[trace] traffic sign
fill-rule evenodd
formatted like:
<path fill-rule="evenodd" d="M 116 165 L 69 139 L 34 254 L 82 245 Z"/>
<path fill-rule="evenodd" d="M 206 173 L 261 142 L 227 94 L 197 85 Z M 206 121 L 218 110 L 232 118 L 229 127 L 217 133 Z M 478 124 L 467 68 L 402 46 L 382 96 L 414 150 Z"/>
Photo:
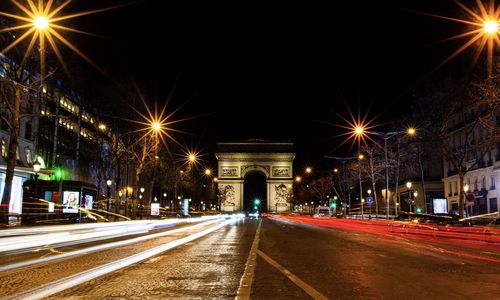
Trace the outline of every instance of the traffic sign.
<path fill-rule="evenodd" d="M 373 197 L 367 197 L 367 205 L 370 206 L 373 204 Z"/>

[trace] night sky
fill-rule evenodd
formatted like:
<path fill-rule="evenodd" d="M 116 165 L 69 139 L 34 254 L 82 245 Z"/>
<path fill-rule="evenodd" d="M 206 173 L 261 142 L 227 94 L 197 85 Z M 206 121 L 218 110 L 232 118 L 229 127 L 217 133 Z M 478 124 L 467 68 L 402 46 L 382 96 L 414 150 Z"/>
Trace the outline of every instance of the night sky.
<path fill-rule="evenodd" d="M 173 89 L 173 96 L 168 108 L 174 109 L 184 104 L 174 118 L 201 116 L 195 119 L 177 124 L 175 128 L 190 134 L 175 134 L 176 138 L 191 146 L 197 146 L 206 153 L 214 151 L 216 142 L 253 138 L 264 139 L 291 140 L 296 144 L 297 166 L 320 163 L 322 155 L 330 154 L 343 139 L 334 137 L 346 130 L 332 124 L 346 124 L 337 115 L 348 117 L 348 107 L 355 115 L 368 113 L 369 118 L 377 117 L 376 123 L 383 124 L 411 110 L 411 94 L 421 86 L 425 75 L 456 49 L 465 40 L 430 44 L 467 30 L 466 25 L 427 16 L 414 11 L 464 18 L 465 14 L 452 0 L 290 1 L 138 1 L 130 6 L 75 19 L 67 24 L 80 29 L 104 36 L 108 39 L 70 35 L 73 42 L 104 69 L 113 80 L 124 82 L 136 82 L 149 100 L 156 97 L 161 105 Z M 428 78 L 436 80 L 448 72 L 468 73 L 471 54 L 467 51 Z M 66 11 L 78 11 L 121 4 L 125 1 L 74 0 Z M 114 84 L 87 65 L 82 67 L 80 75 L 92 77 L 96 86 L 110 88 Z M 351 155 L 347 147 L 332 153 L 336 155 Z M 118 110 L 127 108 L 118 104 Z"/>

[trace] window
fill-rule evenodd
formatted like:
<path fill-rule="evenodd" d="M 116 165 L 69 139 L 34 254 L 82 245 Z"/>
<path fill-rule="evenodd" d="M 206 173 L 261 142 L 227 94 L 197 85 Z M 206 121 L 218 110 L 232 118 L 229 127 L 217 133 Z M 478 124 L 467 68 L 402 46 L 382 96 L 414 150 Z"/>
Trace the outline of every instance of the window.
<path fill-rule="evenodd" d="M 32 164 L 32 162 L 31 149 L 28 147 L 25 148 L 26 160 L 28 164 Z"/>
<path fill-rule="evenodd" d="M 449 191 L 448 195 L 451 196 L 452 194 L 452 184 L 450 181 L 449 186 Z"/>
<path fill-rule="evenodd" d="M 474 191 L 477 191 L 478 189 L 478 181 L 477 176 L 474 180 Z"/>
<path fill-rule="evenodd" d="M 1 153 L 2 157 L 4 157 L 5 158 L 7 154 L 6 147 L 6 142 L 4 138 L 2 136 L 1 145 Z"/>
<path fill-rule="evenodd" d="M 481 189 L 486 189 L 486 179 L 484 175 L 482 178 L 482 182 Z"/>
<path fill-rule="evenodd" d="M 496 186 L 496 179 L 495 175 L 491 175 L 490 181 L 491 180 L 490 188 L 491 190 L 495 190 Z"/>
<path fill-rule="evenodd" d="M 5 131 L 9 131 L 8 120 L 9 120 L 8 115 L 4 112 L 1 113 L 0 125 L 0 129 Z"/>
<path fill-rule="evenodd" d="M 25 131 L 24 138 L 28 140 L 31 140 L 32 128 L 31 122 L 27 121 L 25 127 Z"/>
<path fill-rule="evenodd" d="M 498 211 L 498 205 L 497 198 L 490 198 L 489 201 L 490 201 L 489 210 L 490 212 L 494 212 Z"/>
<path fill-rule="evenodd" d="M 458 194 L 458 184 L 456 180 L 454 183 L 454 193 L 453 191 L 454 195 L 456 195 Z"/>

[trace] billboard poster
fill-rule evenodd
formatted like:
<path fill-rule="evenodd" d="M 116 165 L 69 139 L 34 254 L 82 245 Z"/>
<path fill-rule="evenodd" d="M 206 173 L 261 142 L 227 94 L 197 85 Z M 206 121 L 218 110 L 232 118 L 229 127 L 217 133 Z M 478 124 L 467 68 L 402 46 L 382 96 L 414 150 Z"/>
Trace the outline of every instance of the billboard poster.
<path fill-rule="evenodd" d="M 76 191 L 64 191 L 63 194 L 63 207 L 62 212 L 65 213 L 78 213 L 79 199 L 79 195 L 80 193 Z"/>
<path fill-rule="evenodd" d="M 49 213 L 53 213 L 55 210 L 55 203 L 53 202 L 49 202 L 48 205 L 49 203 L 48 207 L 48 211 Z"/>
<path fill-rule="evenodd" d="M 83 194 L 83 198 L 84 208 L 87 210 L 91 210 L 93 207 L 93 196 L 91 195 L 85 194 L 84 196 Z"/>
<path fill-rule="evenodd" d="M 448 211 L 447 203 L 447 199 L 436 198 L 434 199 L 433 200 L 433 212 L 434 214 L 443 213 L 447 213 Z"/>
<path fill-rule="evenodd" d="M 160 207 L 159 203 L 151 203 L 151 216 L 159 216 L 160 214 Z"/>
<path fill-rule="evenodd" d="M 185 216 L 189 215 L 189 199 L 183 199 L 182 208 L 182 214 Z"/>
<path fill-rule="evenodd" d="M 58 202 L 59 194 L 59 192 L 55 191 L 45 191 L 44 194 L 44 199 L 48 201 L 54 202 L 54 203 Z"/>

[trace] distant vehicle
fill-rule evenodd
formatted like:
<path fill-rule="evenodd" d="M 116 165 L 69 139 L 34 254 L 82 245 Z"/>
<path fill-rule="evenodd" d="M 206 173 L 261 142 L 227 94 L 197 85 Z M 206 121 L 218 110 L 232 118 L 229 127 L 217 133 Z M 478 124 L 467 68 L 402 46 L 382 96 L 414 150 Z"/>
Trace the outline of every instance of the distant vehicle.
<path fill-rule="evenodd" d="M 332 213 L 330 207 L 326 206 L 318 206 L 315 210 L 315 215 L 314 213 L 313 217 L 331 217 Z"/>
<path fill-rule="evenodd" d="M 259 212 L 245 211 L 245 217 L 248 218 L 253 219 L 253 218 L 257 219 L 262 216 L 261 215 Z"/>

